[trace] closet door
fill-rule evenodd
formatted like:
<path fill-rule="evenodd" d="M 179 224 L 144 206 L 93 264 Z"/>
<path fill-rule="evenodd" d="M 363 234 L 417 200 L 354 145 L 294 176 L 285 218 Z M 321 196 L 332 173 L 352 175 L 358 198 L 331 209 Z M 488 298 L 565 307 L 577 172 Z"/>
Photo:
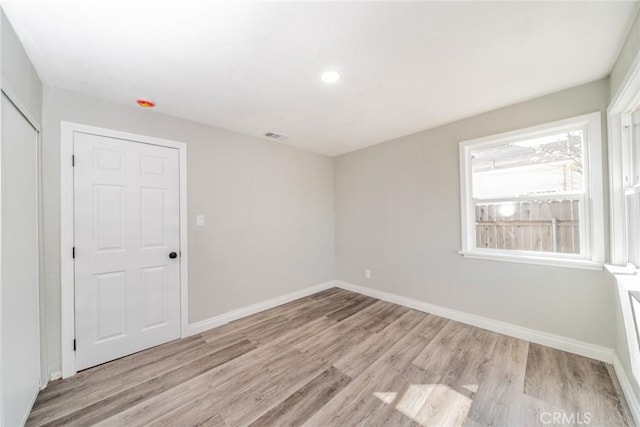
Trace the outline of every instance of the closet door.
<path fill-rule="evenodd" d="M 40 367 L 38 255 L 38 133 L 3 93 L 1 102 L 0 141 L 1 171 L 1 290 L 0 299 L 2 306 L 2 346 L 1 359 L 3 418 L 4 426 L 20 426 L 26 420 L 39 389 L 40 379 Z"/>

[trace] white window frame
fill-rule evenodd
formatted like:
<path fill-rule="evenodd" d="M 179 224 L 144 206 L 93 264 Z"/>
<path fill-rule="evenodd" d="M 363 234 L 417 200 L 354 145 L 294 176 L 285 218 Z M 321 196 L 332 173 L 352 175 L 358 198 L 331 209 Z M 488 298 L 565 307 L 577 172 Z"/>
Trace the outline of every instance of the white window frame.
<path fill-rule="evenodd" d="M 601 270 L 604 264 L 604 217 L 601 118 L 600 111 L 527 128 L 460 142 L 461 223 L 462 241 L 460 254 L 466 257 L 545 265 Z M 585 185 L 584 194 L 568 193 L 552 193 L 544 195 L 482 199 L 482 202 L 494 202 L 552 197 L 571 195 L 581 199 L 580 221 L 580 233 L 581 249 L 580 254 L 570 254 L 517 250 L 480 248 L 476 247 L 475 205 L 472 194 L 471 150 L 483 146 L 499 145 L 511 142 L 530 139 L 558 132 L 574 129 L 579 127 L 585 129 L 584 144 L 584 173 Z"/>
<path fill-rule="evenodd" d="M 632 181 L 632 154 L 630 150 L 631 122 L 629 111 L 640 104 L 640 63 L 637 59 L 635 64 L 608 108 L 609 156 L 610 208 L 610 227 L 611 265 L 620 266 L 628 267 L 631 272 L 637 268 L 628 262 L 629 256 L 627 248 L 627 225 L 626 194 L 630 187 L 628 182 Z"/>

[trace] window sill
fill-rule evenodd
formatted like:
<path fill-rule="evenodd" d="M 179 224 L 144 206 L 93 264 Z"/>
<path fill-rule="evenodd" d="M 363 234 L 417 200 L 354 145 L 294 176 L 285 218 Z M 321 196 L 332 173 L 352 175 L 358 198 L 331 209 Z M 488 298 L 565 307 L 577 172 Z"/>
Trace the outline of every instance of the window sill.
<path fill-rule="evenodd" d="M 638 275 L 638 268 L 631 264 L 627 264 L 626 266 L 615 265 L 609 264 L 605 264 L 605 269 L 610 273 L 615 276 L 623 276 Z"/>
<path fill-rule="evenodd" d="M 582 259 L 554 258 L 550 257 L 527 255 L 515 255 L 499 253 L 490 253 L 478 251 L 459 251 L 460 254 L 467 258 L 509 262 L 530 264 L 581 269 L 594 270 L 602 271 L 605 263 Z"/>
<path fill-rule="evenodd" d="M 640 292 L 640 269 L 632 264 L 628 264 L 625 266 L 606 264 L 605 268 L 614 278 L 619 288 L 623 290 L 625 295 L 629 292 L 633 291 Z"/>

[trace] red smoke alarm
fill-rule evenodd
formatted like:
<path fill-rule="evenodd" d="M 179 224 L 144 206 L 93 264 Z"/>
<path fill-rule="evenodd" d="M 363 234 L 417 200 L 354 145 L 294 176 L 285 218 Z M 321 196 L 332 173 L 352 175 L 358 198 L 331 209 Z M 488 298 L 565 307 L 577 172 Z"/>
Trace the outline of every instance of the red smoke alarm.
<path fill-rule="evenodd" d="M 147 99 L 146 99 L 141 98 L 136 101 L 138 105 L 144 108 L 151 108 L 155 106 L 155 102 L 152 101 Z"/>

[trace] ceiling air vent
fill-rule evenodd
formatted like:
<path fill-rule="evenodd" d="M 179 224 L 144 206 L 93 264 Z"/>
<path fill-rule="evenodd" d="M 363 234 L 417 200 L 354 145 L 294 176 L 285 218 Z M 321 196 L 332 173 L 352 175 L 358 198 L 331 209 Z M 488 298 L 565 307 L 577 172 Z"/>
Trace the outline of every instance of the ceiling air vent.
<path fill-rule="evenodd" d="M 264 135 L 269 138 L 281 141 L 283 141 L 287 139 L 288 138 L 284 135 L 273 132 L 268 132 L 264 134 Z"/>

